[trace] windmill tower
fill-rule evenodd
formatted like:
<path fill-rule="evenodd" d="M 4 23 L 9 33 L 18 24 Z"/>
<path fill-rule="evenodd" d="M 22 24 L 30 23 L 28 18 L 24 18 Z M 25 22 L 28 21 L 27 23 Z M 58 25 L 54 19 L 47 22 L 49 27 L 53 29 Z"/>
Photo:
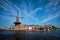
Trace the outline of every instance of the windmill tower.
<path fill-rule="evenodd" d="M 19 25 L 20 24 L 22 23 L 20 22 L 19 21 L 20 17 L 19 16 L 18 17 L 19 13 L 17 10 L 16 22 L 14 22 L 15 26 Z"/>

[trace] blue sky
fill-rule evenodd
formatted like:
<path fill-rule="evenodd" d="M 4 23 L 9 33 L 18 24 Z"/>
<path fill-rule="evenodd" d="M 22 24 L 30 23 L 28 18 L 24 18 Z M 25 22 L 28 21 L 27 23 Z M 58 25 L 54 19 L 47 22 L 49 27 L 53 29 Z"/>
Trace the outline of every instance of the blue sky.
<path fill-rule="evenodd" d="M 15 19 L 17 11 L 18 9 L 19 12 L 19 16 L 21 17 L 20 20 L 21 23 L 29 25 L 29 24 L 32 25 L 30 24 L 42 25 L 51 24 L 57 26 L 55 27 L 60 27 L 60 0 L 0 0 L 0 26 L 3 26 L 3 28 L 6 27 L 11 26 L 14 24 L 12 23 L 16 21 L 16 17 Z M 22 18 L 23 16 L 23 20 Z"/>

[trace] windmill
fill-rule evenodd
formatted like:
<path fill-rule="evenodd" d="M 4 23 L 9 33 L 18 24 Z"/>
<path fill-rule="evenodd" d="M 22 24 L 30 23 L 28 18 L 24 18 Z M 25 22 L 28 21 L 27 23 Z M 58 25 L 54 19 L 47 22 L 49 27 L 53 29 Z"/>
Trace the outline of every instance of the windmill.
<path fill-rule="evenodd" d="M 22 17 L 18 16 L 19 14 L 19 12 L 17 11 L 16 22 L 14 22 L 15 26 L 19 25 L 20 24 L 22 23 L 18 21 L 20 20 L 19 19 Z"/>

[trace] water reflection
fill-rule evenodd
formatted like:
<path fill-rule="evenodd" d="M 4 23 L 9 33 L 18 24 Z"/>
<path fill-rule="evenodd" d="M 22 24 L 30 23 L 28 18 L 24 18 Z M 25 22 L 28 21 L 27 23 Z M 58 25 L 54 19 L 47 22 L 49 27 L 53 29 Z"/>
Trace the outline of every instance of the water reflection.
<path fill-rule="evenodd" d="M 16 32 L 9 30 L 11 31 L 7 31 L 3 30 L 5 31 L 0 31 L 0 40 L 60 40 L 60 30 L 49 32 L 22 32 L 16 31 Z M 8 36 L 8 34 L 9 34 L 9 35 Z"/>

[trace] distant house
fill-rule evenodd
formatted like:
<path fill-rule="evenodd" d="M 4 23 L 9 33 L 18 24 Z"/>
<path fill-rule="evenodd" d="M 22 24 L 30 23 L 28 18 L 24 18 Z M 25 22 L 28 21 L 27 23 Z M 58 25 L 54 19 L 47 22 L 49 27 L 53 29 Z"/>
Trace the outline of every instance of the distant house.
<path fill-rule="evenodd" d="M 37 25 L 25 25 L 26 29 L 29 30 L 35 30 L 35 27 L 39 26 Z"/>
<path fill-rule="evenodd" d="M 39 27 L 36 27 L 36 30 L 40 31 L 38 30 L 43 31 L 44 31 L 44 26 L 37 26 Z"/>
<path fill-rule="evenodd" d="M 52 25 L 44 25 L 45 29 L 45 31 L 52 31 L 53 29 L 52 30 Z"/>
<path fill-rule="evenodd" d="M 24 30 L 25 26 L 24 24 L 19 24 L 19 25 L 11 27 L 6 28 L 6 30 Z"/>

